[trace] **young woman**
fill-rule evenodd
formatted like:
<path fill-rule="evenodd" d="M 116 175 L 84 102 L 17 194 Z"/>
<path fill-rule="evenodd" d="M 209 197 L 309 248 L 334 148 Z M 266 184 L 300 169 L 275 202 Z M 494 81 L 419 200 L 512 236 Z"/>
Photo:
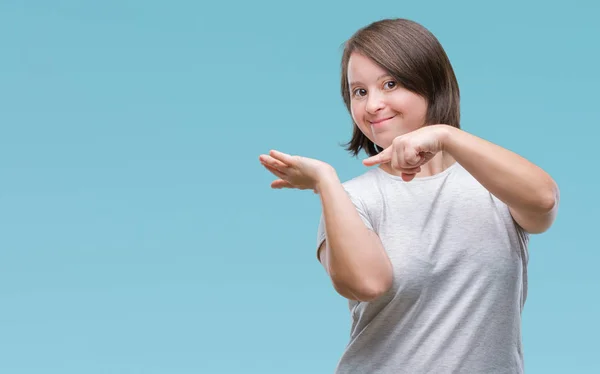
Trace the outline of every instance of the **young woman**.
<path fill-rule="evenodd" d="M 451 64 L 438 40 L 424 27 L 408 19 L 380 20 L 357 31 L 346 44 L 342 59 L 341 92 L 354 123 L 353 134 L 347 149 L 356 156 L 363 149 L 370 157 L 363 161 L 365 166 L 377 166 L 342 184 L 333 167 L 321 161 L 274 151 L 259 157 L 262 164 L 279 178 L 272 183 L 273 188 L 313 189 L 321 198 L 322 214 L 318 232 L 317 256 L 330 277 L 337 292 L 348 299 L 352 317 L 351 338 L 337 366 L 337 373 L 523 373 L 524 367 L 521 333 L 521 314 L 527 295 L 528 234 L 546 231 L 555 219 L 559 197 L 558 186 L 547 173 L 518 155 L 460 129 L 459 89 Z"/>

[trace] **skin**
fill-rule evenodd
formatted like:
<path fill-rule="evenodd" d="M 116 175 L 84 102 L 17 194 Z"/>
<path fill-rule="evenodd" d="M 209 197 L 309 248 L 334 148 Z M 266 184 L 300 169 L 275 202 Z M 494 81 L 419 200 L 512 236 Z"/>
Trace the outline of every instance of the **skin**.
<path fill-rule="evenodd" d="M 350 84 L 352 118 L 364 135 L 385 150 L 362 161 L 365 166 L 376 166 L 391 174 L 400 175 L 407 183 L 413 179 L 438 174 L 457 161 L 491 193 L 507 205 L 516 222 L 528 233 L 540 233 L 546 231 L 555 220 L 559 203 L 559 190 L 554 180 L 542 169 L 515 153 L 459 129 L 443 124 L 426 125 L 424 121 L 427 108 L 427 100 L 403 88 L 385 71 L 365 56 L 355 53 L 349 58 L 348 77 Z M 267 155 L 259 155 L 260 163 L 278 178 L 271 184 L 272 188 L 310 189 L 320 195 L 327 229 L 327 240 L 319 250 L 319 258 L 330 276 L 337 291 L 345 297 L 362 301 L 372 300 L 386 291 L 391 286 L 392 272 L 389 260 L 377 235 L 365 227 L 349 199 L 346 195 L 333 167 L 324 162 L 300 156 L 293 156 L 277 151 L 272 151 Z"/>
<path fill-rule="evenodd" d="M 397 137 L 416 131 L 424 126 L 427 110 L 427 103 L 426 99 L 402 87 L 384 70 L 367 57 L 354 52 L 349 59 L 348 70 L 349 91 L 351 98 L 351 114 L 354 122 L 365 136 L 374 143 L 385 149 L 390 147 Z M 416 177 L 422 177 L 434 175 L 442 171 L 454 162 L 449 154 L 433 152 L 425 155 L 424 162 L 407 165 L 400 167 L 393 158 L 391 163 L 381 163 L 380 167 L 389 174 L 402 175 L 404 180 L 409 181 Z M 428 136 L 423 141 L 436 141 L 432 137 Z M 439 144 L 430 144 L 434 146 L 439 148 Z"/>

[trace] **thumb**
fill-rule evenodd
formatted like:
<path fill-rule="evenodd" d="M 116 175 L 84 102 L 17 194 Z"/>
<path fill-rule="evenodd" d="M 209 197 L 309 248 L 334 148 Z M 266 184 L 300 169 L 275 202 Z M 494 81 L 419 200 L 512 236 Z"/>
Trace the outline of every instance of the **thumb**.
<path fill-rule="evenodd" d="M 393 151 L 392 146 L 390 146 L 378 154 L 363 160 L 363 164 L 366 166 L 372 166 L 374 165 L 386 163 L 391 161 L 392 151 Z"/>
<path fill-rule="evenodd" d="M 294 186 L 286 180 L 279 179 L 277 180 L 276 180 L 271 183 L 271 187 L 275 189 L 290 188 L 294 188 Z"/>

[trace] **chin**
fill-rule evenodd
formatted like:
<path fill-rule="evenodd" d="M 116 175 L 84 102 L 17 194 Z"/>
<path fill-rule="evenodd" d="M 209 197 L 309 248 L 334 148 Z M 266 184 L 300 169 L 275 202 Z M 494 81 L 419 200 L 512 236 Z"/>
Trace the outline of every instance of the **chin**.
<path fill-rule="evenodd" d="M 372 142 L 376 145 L 384 149 L 385 149 L 392 145 L 393 139 L 393 138 L 389 139 L 377 139 L 375 140 L 371 139 Z"/>
<path fill-rule="evenodd" d="M 394 129 L 394 131 L 382 131 L 375 134 L 371 134 L 370 138 L 373 143 L 385 149 L 392 145 L 393 141 L 396 137 L 404 135 L 409 133 L 413 130 L 404 130 Z"/>

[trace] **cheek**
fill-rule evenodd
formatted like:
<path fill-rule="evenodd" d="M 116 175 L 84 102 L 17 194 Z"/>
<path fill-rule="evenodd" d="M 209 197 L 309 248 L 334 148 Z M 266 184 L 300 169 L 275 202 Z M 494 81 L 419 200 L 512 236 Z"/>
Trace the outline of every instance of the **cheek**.
<path fill-rule="evenodd" d="M 421 125 L 425 118 L 426 117 L 427 107 L 426 101 L 422 98 L 412 93 L 406 92 L 399 92 L 395 100 L 394 110 L 401 113 L 407 124 L 414 125 Z"/>
<path fill-rule="evenodd" d="M 372 140 L 371 134 L 371 130 L 369 126 L 365 126 L 363 118 L 364 116 L 364 106 L 360 102 L 355 104 L 351 104 L 351 108 L 350 109 L 352 118 L 354 122 L 365 136 Z"/>
<path fill-rule="evenodd" d="M 418 120 L 422 121 L 425 119 L 427 112 L 427 104 L 425 99 L 421 97 L 415 95 L 410 99 L 412 99 L 410 105 L 414 110 L 413 115 L 417 121 Z"/>
<path fill-rule="evenodd" d="M 423 99 L 419 97 L 413 97 L 410 103 L 410 107 L 413 108 L 413 114 L 417 117 L 422 117 L 426 114 L 427 106 Z"/>
<path fill-rule="evenodd" d="M 359 108 L 357 107 L 359 106 L 354 103 L 351 103 L 350 110 L 352 118 L 356 124 L 357 121 Z"/>
<path fill-rule="evenodd" d="M 365 111 L 365 106 L 363 102 L 359 101 L 356 101 L 351 104 L 351 115 L 354 122 L 362 128 L 363 126 Z"/>

